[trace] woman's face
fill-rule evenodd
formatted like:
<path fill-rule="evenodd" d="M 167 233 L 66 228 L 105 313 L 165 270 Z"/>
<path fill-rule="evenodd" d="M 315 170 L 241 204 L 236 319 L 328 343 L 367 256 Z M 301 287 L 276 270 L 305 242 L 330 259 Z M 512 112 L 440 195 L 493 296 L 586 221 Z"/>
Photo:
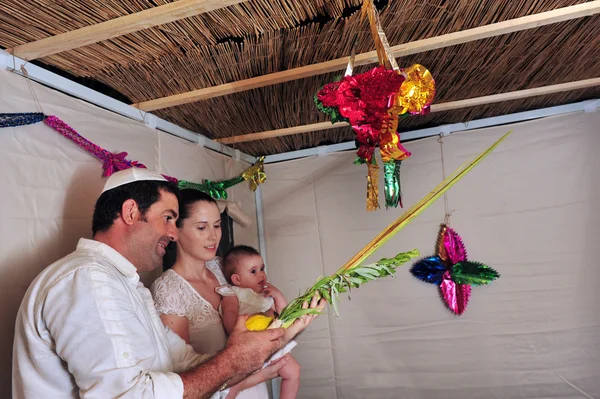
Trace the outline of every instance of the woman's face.
<path fill-rule="evenodd" d="M 222 236 L 221 225 L 221 218 L 219 210 L 216 204 L 204 201 L 199 201 L 192 205 L 190 211 L 190 216 L 182 222 L 182 226 L 179 230 L 179 234 L 178 245 L 183 252 L 195 259 L 203 261 L 209 261 L 215 258 L 218 246 Z"/>

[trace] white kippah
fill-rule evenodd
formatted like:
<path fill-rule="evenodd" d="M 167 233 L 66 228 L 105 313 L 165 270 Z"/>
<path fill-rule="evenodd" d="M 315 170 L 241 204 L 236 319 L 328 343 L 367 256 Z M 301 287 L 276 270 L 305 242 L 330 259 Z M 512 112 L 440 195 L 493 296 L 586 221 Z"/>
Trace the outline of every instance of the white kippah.
<path fill-rule="evenodd" d="M 108 178 L 102 191 L 102 193 L 120 186 L 138 181 L 168 181 L 162 175 L 144 168 L 132 167 L 127 169 L 115 172 Z"/>

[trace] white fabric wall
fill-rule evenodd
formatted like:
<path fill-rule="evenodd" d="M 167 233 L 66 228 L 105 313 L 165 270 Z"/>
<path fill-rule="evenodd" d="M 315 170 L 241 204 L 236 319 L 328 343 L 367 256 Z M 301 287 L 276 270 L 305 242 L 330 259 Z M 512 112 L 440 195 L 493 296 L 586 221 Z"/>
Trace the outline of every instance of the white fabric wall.
<path fill-rule="evenodd" d="M 600 240 L 600 215 L 596 201 L 600 200 L 600 157 L 600 112 L 564 116 L 459 134 L 445 138 L 446 169 L 448 174 L 513 127 L 515 133 L 448 193 L 450 209 L 456 208 L 451 225 L 464 237 L 470 259 L 489 264 L 501 273 L 501 278 L 489 286 L 475 287 L 466 314 L 457 318 L 444 308 L 435 286 L 418 281 L 409 272 L 412 263 L 399 268 L 397 278 L 369 283 L 352 293 L 352 301 L 341 298 L 340 320 L 331 314 L 318 319 L 299 340 L 300 344 L 294 351 L 302 366 L 301 398 L 440 398 L 451 399 L 484 398 L 600 398 L 600 273 L 598 251 Z M 403 211 L 399 209 L 365 212 L 365 167 L 351 164 L 356 156 L 350 152 L 271 165 L 267 167 L 268 180 L 263 188 L 269 279 L 291 299 L 312 284 L 320 275 L 331 274 Z M 405 208 L 418 200 L 442 180 L 440 149 L 435 137 L 406 145 L 413 155 L 401 166 Z M 432 254 L 439 226 L 445 216 L 442 198 L 382 248 L 371 260 L 418 248 L 423 256 Z"/>
<path fill-rule="evenodd" d="M 41 122 L 35 125 L 0 129 L 0 235 L 0 326 L 0 397 L 10 397 L 11 358 L 15 316 L 23 296 L 30 283 L 42 269 L 73 250 L 80 236 L 91 237 L 91 217 L 94 205 L 103 185 L 101 162 Z M 182 179 L 199 182 L 203 179 L 219 180 L 239 174 L 247 165 L 238 163 L 197 145 L 149 128 L 144 125 L 34 83 L 36 93 L 46 114 L 58 116 L 89 140 L 111 151 L 128 151 L 130 159 L 140 161 L 149 168 Z M 0 71 L 0 112 L 39 112 L 26 80 L 8 72 Z M 246 229 L 235 226 L 235 242 L 257 245 L 254 195 L 245 183 L 229 190 L 232 198 L 242 201 L 243 210 L 253 218 L 254 224 Z M 143 276 L 146 284 L 156 277 L 157 272 Z"/>

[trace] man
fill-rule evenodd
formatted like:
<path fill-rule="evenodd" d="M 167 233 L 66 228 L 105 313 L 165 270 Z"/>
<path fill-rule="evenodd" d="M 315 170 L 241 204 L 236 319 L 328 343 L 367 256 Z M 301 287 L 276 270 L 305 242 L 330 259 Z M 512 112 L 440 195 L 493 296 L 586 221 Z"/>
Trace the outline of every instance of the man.
<path fill-rule="evenodd" d="M 13 398 L 202 398 L 210 396 L 227 385 L 231 386 L 262 366 L 273 353 L 309 324 L 313 317 L 304 318 L 285 331 L 278 329 L 250 333 L 245 327 L 245 317 L 240 317 L 226 347 L 214 356 L 198 355 L 178 336 L 163 325 L 155 310 L 150 293 L 139 281 L 138 272 L 148 271 L 161 266 L 166 244 L 177 239 L 178 188 L 160 175 L 145 169 L 131 168 L 114 174 L 108 179 L 95 208 L 93 219 L 93 240 L 81 238 L 75 251 L 47 268 L 36 278 L 27 291 L 17 315 L 13 357 Z M 284 359 L 270 366 L 272 375 L 285 363 Z M 314 301 L 310 306 L 321 310 L 324 304 Z"/>

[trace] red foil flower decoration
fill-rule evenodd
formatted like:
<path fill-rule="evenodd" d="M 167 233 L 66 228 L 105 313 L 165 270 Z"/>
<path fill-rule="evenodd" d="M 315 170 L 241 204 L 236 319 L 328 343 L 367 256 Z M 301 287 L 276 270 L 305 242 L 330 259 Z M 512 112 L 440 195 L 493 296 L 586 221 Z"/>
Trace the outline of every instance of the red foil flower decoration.
<path fill-rule="evenodd" d="M 333 82 L 326 85 L 317 93 L 318 100 L 326 107 L 337 108 L 341 116 L 347 119 L 355 131 L 359 145 L 359 156 L 370 163 L 374 149 L 379 145 L 381 132 L 391 117 L 389 110 L 394 106 L 396 96 L 404 80 L 404 76 L 397 71 L 387 70 L 382 65 L 360 75 L 346 76 L 338 82 Z"/>

